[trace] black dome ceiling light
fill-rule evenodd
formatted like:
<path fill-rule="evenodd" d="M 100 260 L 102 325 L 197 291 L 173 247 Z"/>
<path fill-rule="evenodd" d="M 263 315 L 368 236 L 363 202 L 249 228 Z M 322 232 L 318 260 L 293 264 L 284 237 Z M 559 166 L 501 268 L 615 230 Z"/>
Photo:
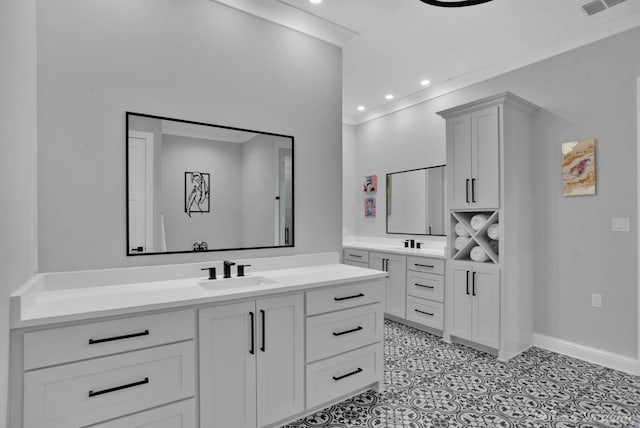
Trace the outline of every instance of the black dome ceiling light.
<path fill-rule="evenodd" d="M 439 0 L 419 0 L 424 3 L 435 6 L 444 7 L 459 7 L 479 5 L 479 4 L 486 3 L 493 0 L 453 0 L 449 1 Z"/>

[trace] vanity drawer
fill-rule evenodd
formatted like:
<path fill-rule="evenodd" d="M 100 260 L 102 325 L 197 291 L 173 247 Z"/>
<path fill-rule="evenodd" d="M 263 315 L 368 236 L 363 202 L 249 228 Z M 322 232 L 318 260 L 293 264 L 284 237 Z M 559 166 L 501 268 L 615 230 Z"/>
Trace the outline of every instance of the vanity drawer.
<path fill-rule="evenodd" d="M 444 275 L 445 267 L 445 263 L 444 259 L 409 256 L 407 258 L 407 269 L 412 271 L 416 271 Z"/>
<path fill-rule="evenodd" d="M 98 322 L 26 333 L 24 337 L 24 362 L 26 370 L 97 357 L 195 338 L 195 316 L 193 310 L 185 310 Z"/>
<path fill-rule="evenodd" d="M 92 426 L 92 428 L 195 428 L 195 399 L 188 400 L 171 404 L 114 420 L 104 423 Z"/>
<path fill-rule="evenodd" d="M 24 428 L 71 428 L 82 427 L 193 396 L 195 380 L 195 364 L 194 341 L 188 341 L 179 343 L 48 368 L 30 371 L 24 373 Z"/>
<path fill-rule="evenodd" d="M 334 312 L 307 318 L 306 327 L 306 347 L 307 363 L 368 345 L 377 342 L 381 342 L 383 338 L 383 306 L 381 302 L 376 304 Z"/>
<path fill-rule="evenodd" d="M 385 280 L 382 278 L 372 281 L 360 282 L 312 291 L 306 293 L 306 308 L 308 316 L 323 313 L 350 308 L 383 301 L 385 294 Z"/>
<path fill-rule="evenodd" d="M 436 301 L 440 302 L 444 302 L 444 275 L 439 275 L 419 272 L 409 271 L 407 273 L 407 293 L 408 295 Z"/>
<path fill-rule="evenodd" d="M 364 263 L 368 265 L 369 261 L 369 252 L 365 250 L 353 249 L 347 248 L 343 250 L 343 261 L 350 261 L 355 262 Z"/>
<path fill-rule="evenodd" d="M 444 322 L 444 304 L 411 296 L 407 296 L 407 319 L 414 322 L 439 330 L 443 330 Z"/>
<path fill-rule="evenodd" d="M 306 373 L 307 387 L 307 408 L 311 408 L 335 399 L 349 393 L 357 391 L 382 379 L 383 361 L 382 345 L 375 344 L 367 347 L 311 364 L 307 365 Z"/>

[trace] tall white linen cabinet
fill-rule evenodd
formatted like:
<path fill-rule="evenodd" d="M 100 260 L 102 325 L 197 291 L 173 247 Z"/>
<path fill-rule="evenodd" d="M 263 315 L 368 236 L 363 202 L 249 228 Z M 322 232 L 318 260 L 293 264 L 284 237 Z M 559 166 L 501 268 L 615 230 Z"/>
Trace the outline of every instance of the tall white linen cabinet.
<path fill-rule="evenodd" d="M 532 201 L 533 183 L 531 149 L 532 122 L 538 106 L 508 92 L 438 112 L 446 120 L 448 231 L 445 300 L 445 340 L 460 341 L 497 354 L 499 359 L 506 360 L 531 347 L 533 332 L 533 205 Z"/>

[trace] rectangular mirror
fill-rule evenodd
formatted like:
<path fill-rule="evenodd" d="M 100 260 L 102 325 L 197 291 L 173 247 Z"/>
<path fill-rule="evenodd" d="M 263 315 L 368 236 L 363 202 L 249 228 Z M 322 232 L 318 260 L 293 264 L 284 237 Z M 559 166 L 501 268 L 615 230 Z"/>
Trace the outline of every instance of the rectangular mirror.
<path fill-rule="evenodd" d="M 387 234 L 408 234 L 445 236 L 445 165 L 391 173 L 386 175 L 387 207 Z"/>
<path fill-rule="evenodd" d="M 287 247 L 294 245 L 294 179 L 294 137 L 285 135 L 127 112 L 126 117 L 127 207 L 127 255 L 134 255 Z"/>

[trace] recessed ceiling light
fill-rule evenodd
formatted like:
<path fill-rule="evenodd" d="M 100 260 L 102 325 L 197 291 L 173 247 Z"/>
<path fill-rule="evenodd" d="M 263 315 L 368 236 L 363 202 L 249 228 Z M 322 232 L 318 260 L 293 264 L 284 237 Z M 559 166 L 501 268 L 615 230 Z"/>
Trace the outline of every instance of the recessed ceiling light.
<path fill-rule="evenodd" d="M 314 4 L 318 4 L 322 2 L 322 0 L 310 0 L 310 2 Z"/>
<path fill-rule="evenodd" d="M 358 112 L 359 111 L 363 111 L 365 110 L 365 106 L 360 105 L 360 106 L 357 107 Z"/>
<path fill-rule="evenodd" d="M 392 100 L 394 97 L 394 95 L 390 94 L 388 94 L 384 97 L 388 100 Z"/>
<path fill-rule="evenodd" d="M 425 79 L 420 82 L 422 86 L 426 86 L 430 84 L 430 80 Z"/>

